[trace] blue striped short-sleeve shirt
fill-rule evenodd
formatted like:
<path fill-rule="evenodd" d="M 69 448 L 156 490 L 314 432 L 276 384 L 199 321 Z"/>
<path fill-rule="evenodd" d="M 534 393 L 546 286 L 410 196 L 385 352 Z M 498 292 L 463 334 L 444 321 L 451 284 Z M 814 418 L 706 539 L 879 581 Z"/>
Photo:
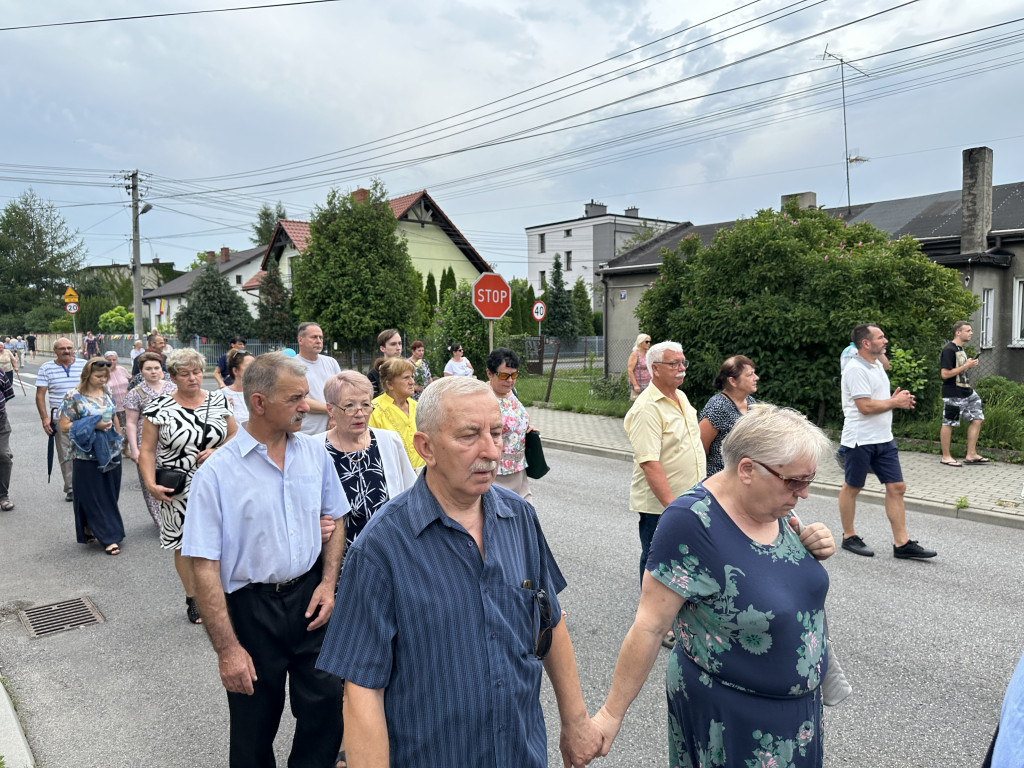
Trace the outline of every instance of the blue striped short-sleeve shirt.
<path fill-rule="evenodd" d="M 547 768 L 547 740 L 539 696 L 542 663 L 532 655 L 535 629 L 533 596 L 538 584 L 551 598 L 553 617 L 559 621 L 561 612 L 556 595 L 566 586 L 530 505 L 514 493 L 494 485 L 483 497 L 483 558 L 474 540 L 463 527 L 444 514 L 421 475 L 413 487 L 381 507 L 346 554 L 335 607 L 317 665 L 321 669 L 368 689 L 387 689 L 384 697 L 392 765 L 407 768 L 449 768 L 453 766 Z"/>

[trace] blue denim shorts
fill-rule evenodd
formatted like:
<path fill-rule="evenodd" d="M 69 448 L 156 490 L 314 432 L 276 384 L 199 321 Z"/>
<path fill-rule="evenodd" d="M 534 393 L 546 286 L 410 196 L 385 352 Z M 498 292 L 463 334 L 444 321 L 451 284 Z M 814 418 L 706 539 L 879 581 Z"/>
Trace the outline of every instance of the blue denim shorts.
<path fill-rule="evenodd" d="M 853 448 L 847 447 L 845 455 L 845 483 L 851 487 L 860 488 L 864 486 L 869 467 L 882 484 L 904 482 L 895 440 L 884 443 L 861 445 Z"/>

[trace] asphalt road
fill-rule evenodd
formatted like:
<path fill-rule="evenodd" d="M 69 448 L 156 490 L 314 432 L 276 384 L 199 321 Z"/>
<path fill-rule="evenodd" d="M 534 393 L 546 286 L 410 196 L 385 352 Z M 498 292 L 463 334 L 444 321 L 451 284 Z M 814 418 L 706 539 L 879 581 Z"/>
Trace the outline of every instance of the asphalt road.
<path fill-rule="evenodd" d="M 12 686 L 34 755 L 43 768 L 118 766 L 193 766 L 226 764 L 227 707 L 206 633 L 186 621 L 183 596 L 169 553 L 159 549 L 156 530 L 145 511 L 133 465 L 125 468 L 121 507 L 128 534 L 119 558 L 75 543 L 71 507 L 63 501 L 58 480 L 45 484 L 45 443 L 32 402 L 19 392 L 11 408 L 15 465 L 12 495 L 17 509 L 0 516 L 0 671 Z M 932 562 L 895 561 L 890 555 L 866 559 L 840 552 L 826 564 L 832 580 L 828 614 L 836 648 L 856 692 L 844 704 L 825 712 L 826 766 L 978 766 L 992 733 L 1004 689 L 1024 645 L 1024 621 L 1019 600 L 1024 531 L 912 513 L 910 534 L 941 554 Z M 534 485 L 535 500 L 548 538 L 570 585 L 561 596 L 577 652 L 585 699 L 594 712 L 609 687 L 618 648 L 636 610 L 638 544 L 635 519 L 627 512 L 628 463 L 549 450 L 552 473 Z M 604 766 L 665 766 L 667 762 L 663 677 L 668 653 L 663 651 Z M 32 640 L 15 615 L 18 609 L 83 596 L 93 599 L 106 623 Z M 859 517 L 859 532 L 882 553 L 889 544 L 888 528 L 880 507 L 864 506 Z M 838 529 L 835 500 L 811 498 L 798 508 L 805 522 L 820 519 Z M 562 765 L 557 754 L 558 718 L 549 686 L 543 688 L 552 766 Z M 279 762 L 284 765 L 291 733 L 286 721 L 278 740 Z"/>

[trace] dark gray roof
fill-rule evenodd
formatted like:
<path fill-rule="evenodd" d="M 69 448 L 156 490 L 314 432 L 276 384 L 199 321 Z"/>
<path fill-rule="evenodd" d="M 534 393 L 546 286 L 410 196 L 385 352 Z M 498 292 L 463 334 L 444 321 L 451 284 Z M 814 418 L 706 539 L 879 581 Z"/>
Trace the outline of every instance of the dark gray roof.
<path fill-rule="evenodd" d="M 182 295 L 188 293 L 192 284 L 200 273 L 200 268 L 196 268 L 152 290 L 145 293 L 144 299 L 159 298 Z M 221 262 L 220 257 L 220 251 L 216 253 L 217 264 L 219 271 L 222 275 L 231 270 L 263 256 L 266 251 L 266 246 L 258 246 L 258 247 L 241 251 L 231 251 L 228 262 Z"/>
<path fill-rule="evenodd" d="M 851 223 L 868 222 L 896 238 L 908 234 L 919 240 L 942 239 L 958 241 L 960 237 L 962 191 L 957 190 L 909 198 L 854 205 L 848 211 L 846 206 L 825 209 L 827 213 Z M 675 250 L 684 238 L 695 234 L 708 246 L 719 229 L 735 226 L 733 221 L 698 226 L 685 222 L 669 229 L 648 241 L 613 259 L 603 271 L 612 274 L 618 272 L 649 271 L 661 263 L 661 249 Z M 992 233 L 1009 232 L 1024 234 L 1024 182 L 993 186 L 993 210 Z M 993 262 L 1002 265 L 1001 257 Z M 954 250 L 960 251 L 958 242 Z"/>

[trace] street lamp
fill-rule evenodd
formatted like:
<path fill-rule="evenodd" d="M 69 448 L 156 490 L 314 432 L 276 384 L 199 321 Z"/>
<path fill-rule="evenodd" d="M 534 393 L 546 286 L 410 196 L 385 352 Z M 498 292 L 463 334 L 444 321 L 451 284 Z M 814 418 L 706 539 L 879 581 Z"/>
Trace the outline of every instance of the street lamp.
<path fill-rule="evenodd" d="M 141 339 L 143 330 L 142 323 L 142 294 L 140 252 L 139 217 L 152 209 L 152 204 L 146 203 L 139 211 L 138 172 L 136 169 L 131 175 L 132 213 L 132 223 L 133 227 L 132 240 L 132 271 L 134 327 L 134 335 L 136 339 Z"/>

